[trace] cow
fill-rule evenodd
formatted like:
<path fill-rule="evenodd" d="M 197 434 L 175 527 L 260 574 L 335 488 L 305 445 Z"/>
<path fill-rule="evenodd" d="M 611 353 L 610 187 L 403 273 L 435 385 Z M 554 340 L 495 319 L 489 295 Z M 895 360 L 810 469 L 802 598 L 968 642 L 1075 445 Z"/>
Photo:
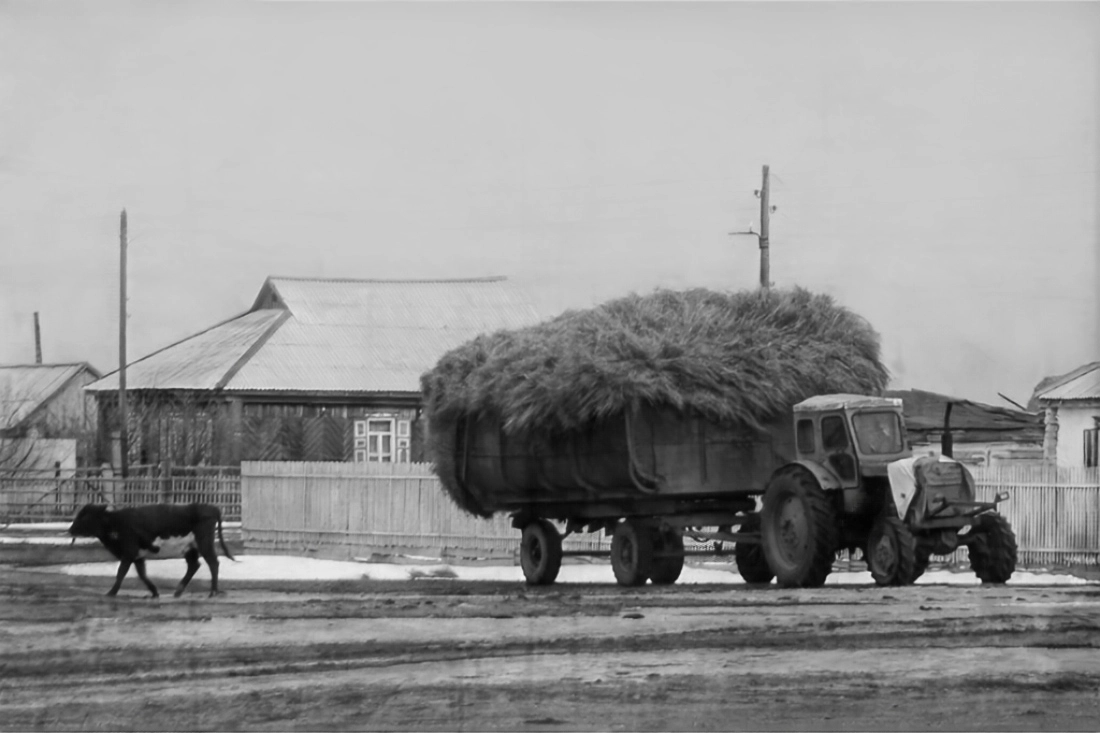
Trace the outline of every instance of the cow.
<path fill-rule="evenodd" d="M 223 540 L 221 511 L 212 504 L 193 503 L 186 505 L 158 504 L 112 510 L 105 504 L 88 504 L 81 508 L 69 529 L 69 534 L 75 537 L 96 537 L 120 562 L 116 580 L 106 595 L 115 597 L 132 564 L 136 569 L 139 577 L 150 591 L 152 599 L 160 597 L 157 588 L 146 576 L 145 559 L 152 553 L 160 553 L 155 540 L 191 536 L 184 555 L 188 569 L 174 592 L 175 597 L 180 597 L 200 566 L 199 557 L 205 558 L 211 574 L 210 598 L 218 595 L 218 559 L 214 542 L 215 529 L 226 557 L 236 561 Z"/>

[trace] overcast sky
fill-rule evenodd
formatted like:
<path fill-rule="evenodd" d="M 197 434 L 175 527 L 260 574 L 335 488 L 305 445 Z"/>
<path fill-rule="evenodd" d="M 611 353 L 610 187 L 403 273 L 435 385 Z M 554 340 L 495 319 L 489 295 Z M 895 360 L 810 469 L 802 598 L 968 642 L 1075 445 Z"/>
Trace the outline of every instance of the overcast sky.
<path fill-rule="evenodd" d="M 129 354 L 135 358 L 248 309 L 267 275 L 383 278 L 506 275 L 523 284 L 546 314 L 656 287 L 753 288 L 759 280 L 756 239 L 728 235 L 758 224 L 761 165 L 772 166 L 772 281 L 827 292 L 869 319 L 880 333 L 896 387 L 929 389 L 999 404 L 998 391 L 1024 403 L 1038 379 L 1100 358 L 1100 196 L 1100 4 L 610 3 L 43 3 L 26 0 L 0 3 L 0 363 L 34 362 L 33 311 L 41 312 L 45 361 L 88 361 L 104 372 L 117 368 L 118 216 L 124 206 L 131 216 Z"/>

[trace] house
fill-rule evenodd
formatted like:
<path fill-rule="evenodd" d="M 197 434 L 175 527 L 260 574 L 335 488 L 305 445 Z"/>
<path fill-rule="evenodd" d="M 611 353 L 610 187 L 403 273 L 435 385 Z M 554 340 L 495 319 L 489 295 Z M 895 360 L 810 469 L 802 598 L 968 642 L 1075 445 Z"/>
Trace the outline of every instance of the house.
<path fill-rule="evenodd" d="M 243 460 L 410 462 L 421 458 L 419 377 L 450 349 L 482 333 L 531 325 L 540 317 L 523 293 L 504 278 L 433 280 L 363 280 L 268 277 L 248 311 L 126 365 L 130 465 L 152 464 L 237 466 Z M 116 436 L 119 424 L 116 371 L 87 387 L 100 404 L 100 432 Z"/>
<path fill-rule="evenodd" d="M 1037 385 L 1028 408 L 1043 410 L 1045 418 L 1045 432 L 1044 450 L 1046 459 L 1056 462 L 1059 467 L 1081 467 L 1094 468 L 1100 465 L 1100 384 L 1100 362 L 1092 362 L 1079 367 L 1063 375 L 1045 378 Z"/>
<path fill-rule="evenodd" d="M 0 469 L 13 470 L 60 466 L 67 469 L 85 464 L 93 451 L 93 439 L 96 423 L 96 403 L 85 395 L 84 386 L 100 379 L 101 373 L 89 364 L 81 362 L 61 364 L 0 365 Z"/>
<path fill-rule="evenodd" d="M 1031 412 L 990 405 L 923 390 L 887 390 L 883 396 L 902 399 L 904 415 L 909 441 L 916 453 L 939 453 L 948 405 L 952 406 L 949 420 L 954 456 L 961 461 L 974 465 L 999 465 L 1041 462 L 1044 433 L 1043 415 L 1039 412 Z"/>

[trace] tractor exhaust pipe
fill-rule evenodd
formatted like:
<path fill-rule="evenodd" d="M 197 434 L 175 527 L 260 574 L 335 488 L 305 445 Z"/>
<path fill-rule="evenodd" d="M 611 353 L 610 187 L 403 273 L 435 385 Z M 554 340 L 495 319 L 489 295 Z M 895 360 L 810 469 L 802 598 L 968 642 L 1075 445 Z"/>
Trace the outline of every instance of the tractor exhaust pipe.
<path fill-rule="evenodd" d="M 946 406 L 943 430 L 941 438 L 941 454 L 946 457 L 953 458 L 953 441 L 950 426 L 950 416 L 952 411 L 953 403 L 948 402 Z"/>

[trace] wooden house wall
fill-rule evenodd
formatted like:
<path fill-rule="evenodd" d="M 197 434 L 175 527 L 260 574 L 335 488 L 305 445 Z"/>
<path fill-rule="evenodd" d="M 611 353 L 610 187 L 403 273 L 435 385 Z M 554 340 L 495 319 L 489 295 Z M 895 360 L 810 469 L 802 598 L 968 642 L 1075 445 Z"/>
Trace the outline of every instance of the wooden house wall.
<path fill-rule="evenodd" d="M 237 466 L 243 460 L 282 461 L 352 461 L 354 456 L 354 423 L 382 413 L 411 423 L 410 462 L 423 460 L 422 425 L 417 421 L 418 409 L 381 404 L 372 406 L 304 403 L 241 402 L 230 400 L 203 402 L 192 400 L 182 403 L 167 396 L 144 395 L 131 398 L 128 404 L 129 462 L 133 465 L 155 464 Z M 118 399 L 111 395 L 101 398 L 98 449 L 98 462 L 111 462 L 112 437 L 118 430 Z"/>

